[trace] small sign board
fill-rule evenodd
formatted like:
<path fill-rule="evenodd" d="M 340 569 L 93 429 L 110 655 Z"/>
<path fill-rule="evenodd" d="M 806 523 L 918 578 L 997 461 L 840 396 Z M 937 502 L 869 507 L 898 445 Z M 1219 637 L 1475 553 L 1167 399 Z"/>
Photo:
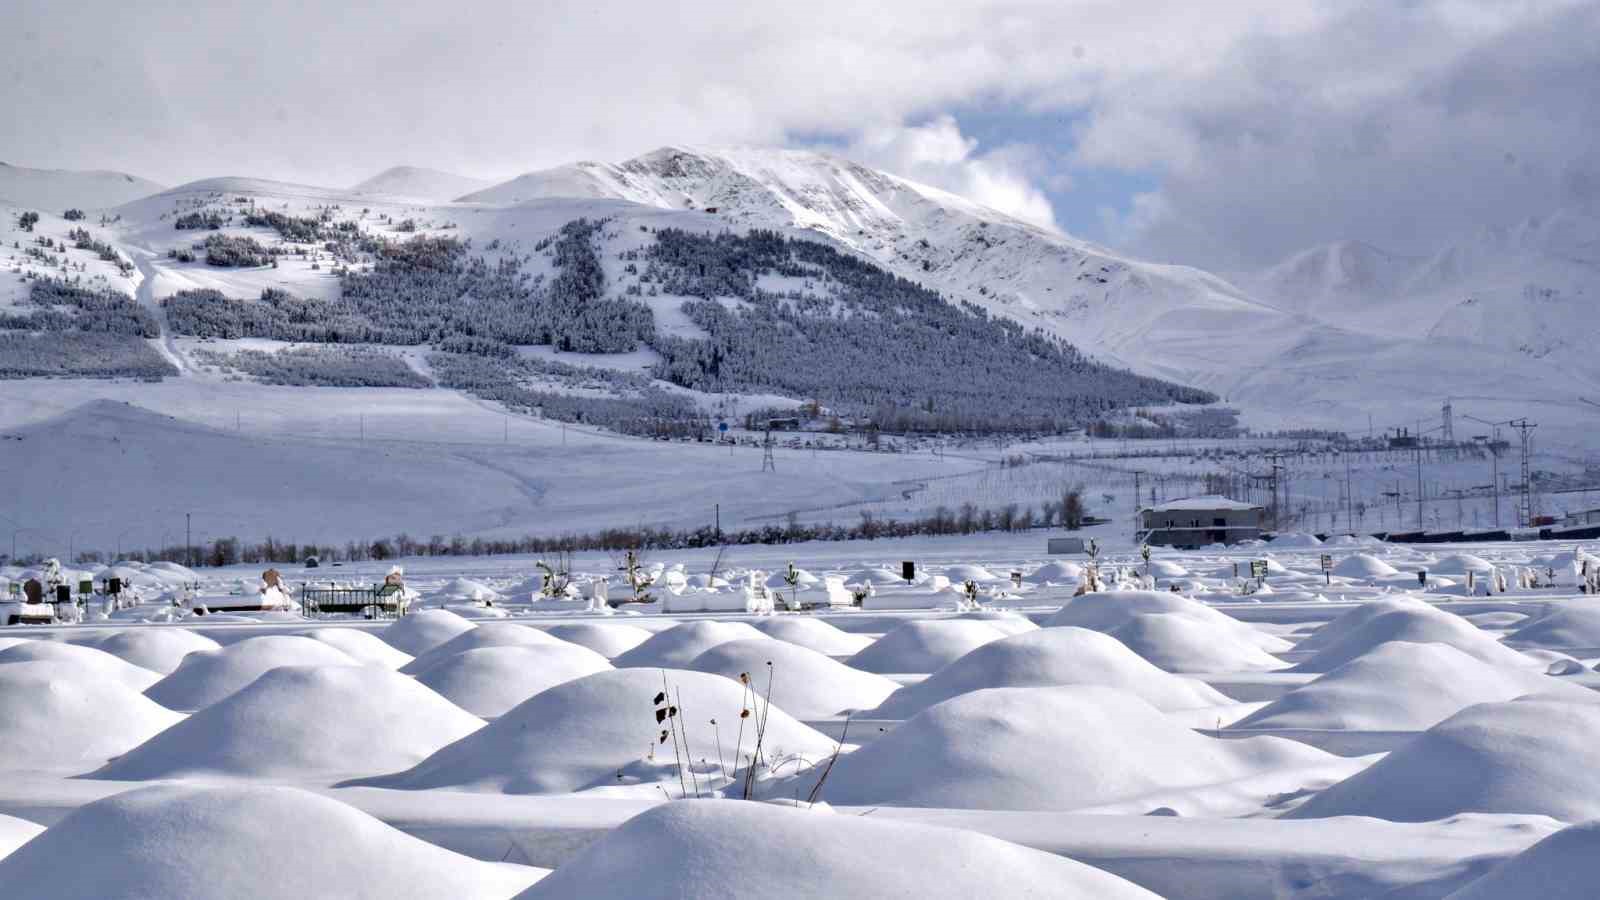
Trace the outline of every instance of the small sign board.
<path fill-rule="evenodd" d="M 1268 562 L 1265 560 L 1251 560 L 1250 567 L 1251 577 L 1258 579 L 1264 579 L 1268 573 Z"/>
<path fill-rule="evenodd" d="M 721 421 L 723 422 L 719 422 L 717 427 L 719 432 L 726 433 L 729 429 L 729 424 L 725 421 Z"/>
<path fill-rule="evenodd" d="M 1331 572 L 1333 565 L 1333 560 L 1331 554 L 1321 554 L 1320 561 L 1321 569 L 1325 572 Z"/>
<path fill-rule="evenodd" d="M 901 578 L 909 582 L 914 581 L 916 577 L 916 565 L 914 561 L 902 561 L 901 566 Z"/>
<path fill-rule="evenodd" d="M 1066 554 L 1081 554 L 1086 552 L 1083 538 L 1048 538 L 1047 543 L 1047 554 L 1053 555 Z"/>

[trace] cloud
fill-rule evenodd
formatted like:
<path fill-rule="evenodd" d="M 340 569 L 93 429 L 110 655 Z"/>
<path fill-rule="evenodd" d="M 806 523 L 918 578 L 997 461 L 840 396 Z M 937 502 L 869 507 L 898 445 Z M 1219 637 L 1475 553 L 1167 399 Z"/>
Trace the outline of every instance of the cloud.
<path fill-rule="evenodd" d="M 1081 130 L 1075 158 L 1077 165 L 1159 170 L 1160 192 L 1111 217 L 1109 226 L 1123 243 L 1142 253 L 1229 269 L 1267 264 L 1305 246 L 1342 238 L 1360 238 L 1400 252 L 1427 253 L 1482 226 L 1508 223 L 1563 207 L 1596 208 L 1600 168 L 1600 7 L 1590 4 L 1491 5 L 1440 3 L 1360 5 L 1306 33 L 1246 40 L 1179 83 L 1156 73 L 1138 74 L 1102 87 Z"/>
<path fill-rule="evenodd" d="M 849 158 L 958 195 L 1030 223 L 1053 229 L 1057 226 L 1049 197 L 1033 181 L 1044 174 L 1039 148 L 1018 144 L 1007 145 L 980 154 L 978 140 L 963 135 L 955 118 L 947 114 L 920 125 L 879 126 L 868 129 L 843 151 Z M 1056 187 L 1063 186 L 1057 177 Z"/>

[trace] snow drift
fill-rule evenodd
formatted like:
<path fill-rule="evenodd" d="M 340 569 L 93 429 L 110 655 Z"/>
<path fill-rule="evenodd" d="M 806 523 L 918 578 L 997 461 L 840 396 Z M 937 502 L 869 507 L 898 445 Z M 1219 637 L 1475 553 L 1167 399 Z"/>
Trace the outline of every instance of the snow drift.
<path fill-rule="evenodd" d="M 1094 685 L 1120 689 L 1163 711 L 1219 706 L 1230 702 L 1225 696 L 1201 682 L 1179 677 L 1158 669 L 1113 638 L 1088 629 L 1061 627 L 1043 629 L 987 643 L 933 673 L 926 680 L 901 688 L 878 707 L 862 715 L 871 719 L 905 719 L 943 701 L 983 689 L 1073 685 Z"/>
<path fill-rule="evenodd" d="M 888 678 L 848 666 L 813 650 L 781 640 L 760 639 L 731 641 L 720 644 L 697 657 L 687 667 L 693 670 L 717 674 L 738 681 L 741 674 L 748 674 L 753 692 L 765 702 L 770 693 L 770 703 L 791 715 L 803 719 L 823 719 L 851 710 L 867 709 L 876 706 L 900 687 Z"/>
<path fill-rule="evenodd" d="M 548 633 L 564 641 L 586 647 L 609 659 L 613 658 L 632 649 L 650 638 L 653 632 L 636 626 L 619 623 L 573 623 L 554 625 L 547 629 Z"/>
<path fill-rule="evenodd" d="M 873 673 L 925 673 L 934 672 L 980 646 L 1006 637 L 1006 633 L 983 621 L 943 620 L 913 620 L 895 627 L 849 660 L 849 666 Z"/>
<path fill-rule="evenodd" d="M 879 898 L 988 897 L 1132 900 L 1157 896 L 1112 875 L 1065 858 L 971 832 L 758 803 L 734 801 L 699 801 L 660 805 L 625 822 L 522 895 L 518 900 L 559 900 L 595 897 L 597 891 L 634 900 L 664 900 L 695 897 L 751 898 L 782 897 L 797 900 L 875 900 Z M 751 840 L 760 841 L 760 852 L 752 852 Z"/>
<path fill-rule="evenodd" d="M 489 718 L 498 717 L 530 697 L 558 684 L 612 668 L 605 657 L 585 647 L 573 645 L 537 645 L 480 647 L 451 655 L 415 677 L 417 681 L 473 715 Z"/>
<path fill-rule="evenodd" d="M 326 644 L 305 637 L 281 635 L 267 635 L 247 639 L 214 651 L 203 651 L 188 654 L 176 670 L 147 689 L 146 695 L 167 708 L 182 711 L 194 711 L 208 706 L 246 686 L 271 669 L 286 666 L 358 665 L 349 655 Z"/>
<path fill-rule="evenodd" d="M 1545 838 L 1461 889 L 1449 895 L 1445 900 L 1504 900 L 1508 898 L 1537 898 L 1541 900 L 1588 900 L 1593 897 L 1596 883 L 1600 883 L 1600 821 L 1571 826 Z"/>
<path fill-rule="evenodd" d="M 1294 667 L 1293 671 L 1316 673 L 1328 672 L 1373 651 L 1384 643 L 1397 641 L 1421 644 L 1434 643 L 1448 645 L 1485 663 L 1496 666 L 1534 668 L 1538 663 L 1500 643 L 1494 636 L 1480 630 L 1459 616 L 1429 606 L 1418 608 L 1407 607 L 1380 613 L 1351 629 Z"/>
<path fill-rule="evenodd" d="M 328 645 L 343 652 L 358 662 L 375 665 L 392 670 L 397 670 L 408 664 L 413 657 L 396 648 L 369 631 L 347 627 L 327 627 L 305 632 L 304 636 Z"/>
<path fill-rule="evenodd" d="M 136 666 L 162 674 L 169 674 L 175 670 L 187 654 L 195 651 L 216 650 L 221 646 L 215 641 L 186 628 L 153 626 L 119 631 L 96 643 L 95 647 Z"/>
<path fill-rule="evenodd" d="M 407 674 L 419 674 L 455 655 L 473 649 L 508 646 L 561 646 L 564 642 L 541 630 L 520 624 L 497 622 L 489 622 L 463 632 L 417 656 L 400 670 Z"/>
<path fill-rule="evenodd" d="M 859 652 L 873 642 L 869 637 L 844 631 L 829 623 L 810 616 L 775 616 L 761 619 L 753 623 L 753 627 L 770 637 L 798 645 L 829 656 L 848 656 Z"/>
<path fill-rule="evenodd" d="M 0 664 L 33 661 L 52 661 L 75 670 L 75 678 L 90 684 L 112 682 L 135 691 L 143 691 L 162 680 L 161 674 L 129 663 L 110 653 L 91 647 L 48 640 L 28 640 L 0 650 Z"/>
<path fill-rule="evenodd" d="M 483 727 L 483 722 L 412 679 L 377 666 L 336 665 L 274 668 L 241 690 L 206 707 L 96 772 L 94 778 L 132 781 L 197 776 L 326 780 L 387 772 L 413 765 L 437 750 Z"/>
<path fill-rule="evenodd" d="M 1251 640 L 1232 628 L 1220 626 L 1212 621 L 1181 613 L 1138 614 L 1108 633 L 1139 656 L 1165 671 L 1178 673 L 1259 671 L 1285 668 L 1287 664 L 1262 650 Z"/>
<path fill-rule="evenodd" d="M 42 660 L 0 665 L 0 768 L 48 771 L 76 774 L 89 771 L 141 744 L 184 719 L 119 682 L 83 679 L 81 670 L 66 662 Z"/>
<path fill-rule="evenodd" d="M 451 611 L 439 609 L 425 609 L 408 614 L 387 627 L 380 633 L 380 637 L 392 646 L 414 657 L 420 655 L 462 633 L 476 627 L 473 622 Z"/>
<path fill-rule="evenodd" d="M 660 743 L 654 698 L 667 687 L 680 710 L 681 724 L 686 728 L 693 760 L 709 759 L 715 769 L 716 748 L 725 747 L 730 761 L 754 749 L 754 727 L 746 727 L 740 740 L 738 726 L 746 692 L 738 682 L 708 673 L 648 668 L 628 668 L 598 673 L 551 687 L 514 708 L 483 729 L 444 748 L 408 771 L 358 782 L 370 786 L 406 789 L 450 788 L 515 794 L 562 793 L 621 783 L 671 782 L 676 795 L 679 775 L 673 759 L 672 742 Z M 772 706 L 765 744 L 815 759 L 832 752 L 835 743 Z"/>
<path fill-rule="evenodd" d="M 1074 626 L 1109 632 L 1121 627 L 1138 615 L 1168 613 L 1185 615 L 1211 624 L 1238 637 L 1269 653 L 1287 651 L 1293 646 L 1290 642 L 1254 628 L 1211 607 L 1184 596 L 1167 591 L 1119 590 L 1094 592 L 1071 598 L 1061 609 L 1045 622 L 1045 626 Z"/>
<path fill-rule="evenodd" d="M 235 898 L 299 900 L 310 897 L 370 898 L 374 900 L 511 896 L 541 876 L 545 870 L 480 862 L 416 839 L 335 800 L 288 787 L 198 787 L 165 785 L 142 788 L 108 797 L 75 810 L 43 834 L 0 861 L 0 883 L 25 886 L 29 900 L 125 900 Z"/>
<path fill-rule="evenodd" d="M 648 667 L 684 668 L 703 652 L 719 644 L 734 640 L 766 639 L 766 635 L 742 622 L 692 621 L 676 625 L 655 634 L 634 648 L 614 658 L 611 662 L 618 668 Z"/>

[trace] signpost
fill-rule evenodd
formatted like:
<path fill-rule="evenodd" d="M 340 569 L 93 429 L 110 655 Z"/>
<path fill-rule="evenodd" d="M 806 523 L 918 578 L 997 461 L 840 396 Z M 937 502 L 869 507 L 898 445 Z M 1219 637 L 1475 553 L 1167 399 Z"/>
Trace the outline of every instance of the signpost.
<path fill-rule="evenodd" d="M 1258 590 L 1262 585 L 1268 573 L 1268 560 L 1251 560 L 1250 566 L 1251 577 L 1257 580 Z"/>
<path fill-rule="evenodd" d="M 1333 561 L 1331 555 L 1327 554 L 1322 554 L 1320 560 L 1321 568 L 1325 575 L 1325 583 L 1331 586 L 1331 571 L 1333 567 Z"/>

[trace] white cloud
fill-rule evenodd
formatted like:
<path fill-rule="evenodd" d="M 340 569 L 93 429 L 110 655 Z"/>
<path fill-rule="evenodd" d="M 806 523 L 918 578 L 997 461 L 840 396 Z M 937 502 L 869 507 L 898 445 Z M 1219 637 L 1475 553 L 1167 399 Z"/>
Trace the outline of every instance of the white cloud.
<path fill-rule="evenodd" d="M 1038 151 L 1022 145 L 1008 145 L 987 153 L 979 153 L 978 140 L 963 135 L 955 118 L 944 114 L 924 124 L 870 127 L 843 152 L 852 159 L 958 195 L 1024 221 L 1053 229 L 1057 225 L 1049 198 L 1033 182 L 1030 167 L 1036 171 Z"/>

